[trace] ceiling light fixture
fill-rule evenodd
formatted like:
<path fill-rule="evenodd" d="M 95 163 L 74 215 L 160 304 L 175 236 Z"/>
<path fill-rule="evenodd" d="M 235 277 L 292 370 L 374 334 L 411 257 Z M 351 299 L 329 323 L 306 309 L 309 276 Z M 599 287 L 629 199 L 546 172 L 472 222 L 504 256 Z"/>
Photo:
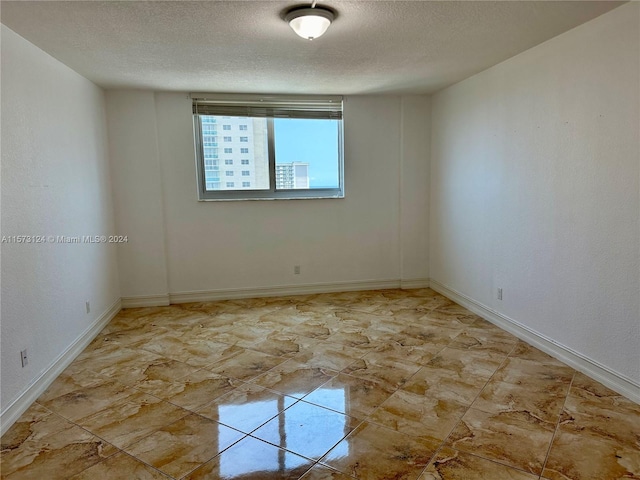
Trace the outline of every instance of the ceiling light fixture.
<path fill-rule="evenodd" d="M 305 7 L 295 8 L 291 10 L 286 14 L 285 19 L 289 24 L 296 34 L 305 39 L 312 40 L 319 37 L 324 34 L 334 19 L 334 14 L 331 10 L 324 8 L 315 6 L 316 2 L 314 1 L 311 7 Z"/>

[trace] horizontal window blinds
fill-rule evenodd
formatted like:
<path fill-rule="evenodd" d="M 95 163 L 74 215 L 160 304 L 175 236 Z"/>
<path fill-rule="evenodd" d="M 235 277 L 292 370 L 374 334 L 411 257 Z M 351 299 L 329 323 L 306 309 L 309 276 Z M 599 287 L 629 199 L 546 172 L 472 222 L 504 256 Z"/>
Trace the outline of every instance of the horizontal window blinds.
<path fill-rule="evenodd" d="M 313 119 L 333 119 L 338 120 L 342 119 L 342 97 L 286 97 L 270 96 L 266 97 L 256 96 L 208 96 L 192 95 L 193 107 L 193 113 L 197 115 L 205 115 L 247 117 L 290 118 Z"/>

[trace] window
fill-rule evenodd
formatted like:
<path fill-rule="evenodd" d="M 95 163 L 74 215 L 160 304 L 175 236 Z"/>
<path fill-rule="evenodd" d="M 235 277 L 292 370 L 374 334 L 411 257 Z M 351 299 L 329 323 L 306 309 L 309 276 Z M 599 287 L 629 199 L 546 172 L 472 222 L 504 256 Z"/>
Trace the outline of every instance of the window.
<path fill-rule="evenodd" d="M 234 172 L 232 171 L 225 171 L 225 176 L 234 176 Z"/>
<path fill-rule="evenodd" d="M 231 130 L 231 125 L 226 124 L 224 125 L 223 126 L 223 130 Z"/>
<path fill-rule="evenodd" d="M 230 136 L 224 136 L 223 139 L 224 142 L 230 142 L 232 141 L 232 137 Z"/>
<path fill-rule="evenodd" d="M 242 187 L 245 188 L 250 187 L 250 182 L 242 182 Z"/>
<path fill-rule="evenodd" d="M 227 188 L 231 188 L 234 187 L 234 182 L 226 182 L 226 186 Z"/>
<path fill-rule="evenodd" d="M 292 97 L 249 95 L 198 95 L 192 94 L 198 177 L 199 200 L 289 199 L 296 198 L 342 198 L 344 194 L 343 167 L 342 97 Z M 205 124 L 227 124 L 246 132 L 239 140 L 250 144 L 234 154 L 231 148 L 224 148 L 224 154 L 232 154 L 230 165 L 238 162 L 246 168 L 241 171 L 242 176 L 251 177 L 251 190 L 241 190 L 247 182 L 224 187 L 217 182 L 206 181 L 205 174 L 203 131 Z M 226 171 L 225 176 L 233 176 L 233 171 Z"/>
<path fill-rule="evenodd" d="M 233 160 L 231 159 L 225 159 L 225 165 L 233 165 Z"/>

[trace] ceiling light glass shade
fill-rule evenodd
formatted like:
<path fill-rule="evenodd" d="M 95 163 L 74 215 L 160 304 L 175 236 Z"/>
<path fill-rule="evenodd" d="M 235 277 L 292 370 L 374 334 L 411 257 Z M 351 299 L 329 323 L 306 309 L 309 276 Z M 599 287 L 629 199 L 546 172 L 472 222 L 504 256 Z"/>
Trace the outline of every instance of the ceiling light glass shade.
<path fill-rule="evenodd" d="M 286 15 L 285 19 L 289 24 L 296 34 L 303 38 L 311 40 L 319 37 L 324 34 L 330 25 L 334 17 L 331 11 L 321 8 L 303 8 L 291 11 Z"/>

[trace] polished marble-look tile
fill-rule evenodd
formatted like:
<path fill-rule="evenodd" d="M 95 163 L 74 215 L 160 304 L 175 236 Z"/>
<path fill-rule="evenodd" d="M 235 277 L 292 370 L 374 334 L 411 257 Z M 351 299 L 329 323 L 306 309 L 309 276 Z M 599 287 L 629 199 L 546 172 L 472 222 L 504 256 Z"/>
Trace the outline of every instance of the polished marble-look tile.
<path fill-rule="evenodd" d="M 2 467 L 2 479 L 12 480 L 17 479 L 23 480 L 64 479 L 81 471 L 116 453 L 117 449 L 108 443 L 83 429 L 69 422 L 65 421 L 63 425 L 58 424 L 48 432 L 44 432 L 44 427 L 40 424 L 38 437 L 22 435 L 19 439 L 12 433 L 13 441 L 6 449 L 4 445 L 0 458 Z"/>
<path fill-rule="evenodd" d="M 542 421 L 526 413 L 508 413 L 492 414 L 473 409 L 469 409 L 447 440 L 448 445 L 463 451 L 538 475 L 540 475 L 554 432 L 555 426 Z"/>
<path fill-rule="evenodd" d="M 300 352 L 307 348 L 312 348 L 320 342 L 314 339 L 293 334 L 276 333 L 269 336 L 262 341 L 251 346 L 251 349 L 275 356 L 290 358 L 297 356 Z"/>
<path fill-rule="evenodd" d="M 207 369 L 217 374 L 237 379 L 244 381 L 248 381 L 268 371 L 287 360 L 286 358 L 271 355 L 257 351 L 251 350 L 248 350 L 235 356 L 212 364 Z"/>
<path fill-rule="evenodd" d="M 449 434 L 466 412 L 467 407 L 454 401 L 435 398 L 412 393 L 407 391 L 399 390 L 383 403 L 375 413 L 369 417 L 369 421 L 409 435 L 423 437 L 442 442 Z"/>
<path fill-rule="evenodd" d="M 229 301 L 220 301 L 218 302 L 197 302 L 183 303 L 176 306 L 178 307 L 186 312 L 201 313 L 211 316 L 221 317 L 225 314 L 232 314 L 243 311 L 246 307 L 232 303 Z"/>
<path fill-rule="evenodd" d="M 250 381 L 256 384 L 295 398 L 301 398 L 329 380 L 339 373 L 332 370 L 309 366 L 294 360 L 290 360 L 275 367 L 268 372 Z"/>
<path fill-rule="evenodd" d="M 615 404 L 610 403 L 611 397 L 606 398 L 585 396 L 584 390 L 572 388 L 566 400 L 564 407 L 564 412 L 561 418 L 561 427 L 563 431 L 578 433 L 582 436 L 589 436 L 599 440 L 610 441 L 635 449 L 640 452 L 640 406 L 622 398 Z"/>
<path fill-rule="evenodd" d="M 123 448 L 145 437 L 154 431 L 187 415 L 188 411 L 150 395 L 141 393 L 128 398 L 124 401 L 110 406 L 94 414 L 77 421 L 78 425 L 106 440 L 119 448 Z"/>
<path fill-rule="evenodd" d="M 139 350 L 114 343 L 110 343 L 108 347 L 96 351 L 88 357 L 74 362 L 75 366 L 80 369 L 86 369 L 102 375 L 117 374 L 123 375 L 122 371 L 130 371 L 141 365 L 147 364 L 162 357 L 154 353 Z"/>
<path fill-rule="evenodd" d="M 0 450 L 5 451 L 13 450 L 18 448 L 27 441 L 38 442 L 43 438 L 47 436 L 69 427 L 70 423 L 66 420 L 47 409 L 38 403 L 34 403 L 11 427 L 2 437 Z"/>
<path fill-rule="evenodd" d="M 551 427 L 556 427 L 568 390 L 568 384 L 558 384 L 557 388 L 541 391 L 525 386 L 509 383 L 494 381 L 490 381 L 484 388 L 472 405 L 472 408 L 490 413 L 525 413 L 544 422 L 548 422 Z"/>
<path fill-rule="evenodd" d="M 420 365 L 426 365 L 441 351 L 446 347 L 442 344 L 406 345 L 401 345 L 399 342 L 389 342 L 377 344 L 371 351 L 387 357 L 389 359 L 396 359 L 404 362 L 408 362 Z"/>
<path fill-rule="evenodd" d="M 512 479 L 575 480 L 640 479 L 640 406 L 428 289 L 336 293 L 221 301 L 122 310 L 2 437 L 2 479 L 106 478 L 175 479 L 374 479 Z"/>
<path fill-rule="evenodd" d="M 148 384 L 145 385 L 145 391 L 168 402 L 186 409 L 193 411 L 219 397 L 233 390 L 244 383 L 243 382 L 203 369 L 180 379 L 172 381 L 163 381 L 157 382 L 152 385 Z"/>
<path fill-rule="evenodd" d="M 219 398 L 197 410 L 198 414 L 243 432 L 250 433 L 298 401 L 298 399 L 280 394 L 257 385 L 246 384 Z"/>
<path fill-rule="evenodd" d="M 373 381 L 362 379 L 341 373 L 329 382 L 323 385 L 304 397 L 304 401 L 337 411 L 355 418 L 364 418 L 372 413 L 386 400 L 393 394 L 394 389 Z"/>
<path fill-rule="evenodd" d="M 447 311 L 442 309 L 444 307 L 440 307 L 425 314 L 421 317 L 421 321 L 431 325 L 449 328 L 457 328 L 462 329 L 474 324 L 480 317 L 467 311 L 456 313 Z"/>
<path fill-rule="evenodd" d="M 100 349 L 106 348 L 111 344 L 115 344 L 127 347 L 131 345 L 153 340 L 163 336 L 171 334 L 176 329 L 170 329 L 166 327 L 162 327 L 149 323 L 132 329 L 115 331 L 109 334 L 99 335 L 94 342 L 97 341 L 103 343 L 98 348 L 97 344 L 94 353 L 98 353 Z M 89 354 L 92 350 L 85 350 Z"/>
<path fill-rule="evenodd" d="M 311 345 L 306 345 L 302 347 L 300 352 L 293 357 L 297 362 L 301 362 L 313 367 L 324 368 L 338 371 L 347 367 L 364 356 L 366 353 L 360 350 L 336 343 L 324 342 L 317 342 Z"/>
<path fill-rule="evenodd" d="M 518 340 L 514 349 L 509 356 L 534 361 L 543 364 L 558 365 L 563 366 L 563 363 L 538 349 L 520 340 Z"/>
<path fill-rule="evenodd" d="M 450 347 L 447 347 L 441 351 L 430 361 L 425 365 L 429 367 L 446 369 L 454 372 L 461 377 L 467 377 L 470 375 L 487 380 L 491 377 L 506 359 L 506 354 L 497 353 L 489 350 L 478 350 L 472 351 L 459 349 Z"/>
<path fill-rule="evenodd" d="M 300 480 L 352 480 L 355 478 L 322 465 L 316 465 L 300 478 Z"/>
<path fill-rule="evenodd" d="M 330 322 L 314 319 L 310 319 L 300 324 L 283 329 L 284 332 L 320 340 L 325 340 L 330 336 L 332 332 L 331 328 L 337 326 L 334 322 Z"/>
<path fill-rule="evenodd" d="M 360 378 L 373 381 L 381 384 L 386 388 L 396 389 L 405 383 L 420 369 L 419 365 L 410 362 L 388 357 L 377 352 L 372 352 L 343 370 L 344 373 Z"/>
<path fill-rule="evenodd" d="M 192 324 L 206 317 L 204 314 L 191 312 L 184 309 L 177 305 L 172 305 L 163 307 L 149 307 L 125 309 L 121 310 L 118 314 L 100 334 L 110 335 L 116 332 L 123 331 L 129 331 L 148 326 L 171 329 L 179 325 Z"/>
<path fill-rule="evenodd" d="M 369 423 L 364 423 L 354 430 L 350 435 L 335 446 L 320 462 L 339 471 L 357 478 L 368 479 L 378 479 L 389 478 L 401 480 L 416 479 L 420 473 L 427 465 L 437 448 L 438 443 L 424 438 L 410 436 Z"/>
<path fill-rule="evenodd" d="M 460 334 L 459 330 L 452 328 L 446 328 L 427 325 L 412 324 L 404 327 L 399 331 L 387 336 L 390 340 L 395 342 L 402 346 L 412 346 L 421 347 L 426 345 L 432 347 L 440 346 L 443 348 L 453 342 Z"/>
<path fill-rule="evenodd" d="M 337 412 L 304 402 L 299 402 L 284 411 L 250 435 L 302 456 L 316 460 L 323 456 L 335 445 L 347 435 L 358 425 L 360 421 Z"/>
<path fill-rule="evenodd" d="M 214 318 L 208 317 L 201 319 L 195 324 L 177 325 L 169 330 L 170 334 L 184 338 L 199 339 L 216 339 L 216 341 L 233 345 L 243 346 L 242 343 L 250 344 L 249 338 L 254 339 L 253 335 L 249 334 L 246 342 L 242 339 L 232 334 L 233 330 L 238 330 L 233 320 L 234 316 L 229 316 L 228 322 L 222 321 L 218 318 Z"/>
<path fill-rule="evenodd" d="M 258 324 L 276 324 L 283 328 L 299 324 L 312 318 L 304 312 L 300 311 L 294 303 L 287 305 L 282 305 L 277 309 L 261 314 L 258 320 Z"/>
<path fill-rule="evenodd" d="M 313 465 L 314 461 L 276 447 L 268 443 L 252 437 L 245 438 L 221 453 L 190 474 L 184 477 L 184 480 L 294 480 L 300 478 Z"/>
<path fill-rule="evenodd" d="M 487 480 L 491 479 L 502 480 L 537 480 L 538 476 L 534 475 L 481 458 L 477 456 L 462 452 L 456 450 L 448 447 L 444 447 L 438 453 L 418 480 Z"/>
<path fill-rule="evenodd" d="M 558 387 L 563 388 L 571 384 L 574 372 L 571 368 L 561 364 L 543 363 L 538 361 L 515 357 L 509 357 L 495 374 L 492 380 L 526 386 L 540 390 L 549 390 L 554 393 Z"/>
<path fill-rule="evenodd" d="M 154 353 L 161 356 L 179 361 L 195 367 L 204 367 L 216 362 L 240 354 L 246 350 L 238 345 L 231 345 L 213 340 L 171 335 L 167 335 L 149 342 L 142 342 L 136 346 L 139 350 Z"/>
<path fill-rule="evenodd" d="M 172 480 L 170 477 L 151 467 L 123 452 L 120 452 L 97 464 L 71 477 L 70 480 L 120 480 L 124 479 L 147 480 Z"/>
<path fill-rule="evenodd" d="M 370 351 L 383 345 L 381 343 L 375 340 L 370 337 L 366 329 L 357 327 L 342 327 L 335 333 L 329 336 L 326 340 L 328 342 L 341 344 L 346 346 L 364 350 L 366 351 Z"/>
<path fill-rule="evenodd" d="M 153 355 L 146 355 L 142 354 L 137 358 L 124 362 L 116 362 L 114 365 L 101 369 L 99 373 L 115 380 L 123 384 L 131 386 L 136 386 L 157 380 L 166 379 L 173 379 L 180 378 L 197 371 L 199 369 L 185 363 Z"/>
<path fill-rule="evenodd" d="M 622 479 L 640 479 L 640 449 L 636 446 L 608 440 L 602 437 L 580 434 L 582 433 L 561 425 L 554 439 L 545 468 L 541 475 L 548 479 L 553 480 Z"/>
<path fill-rule="evenodd" d="M 574 397 L 579 397 L 597 404 L 606 404 L 613 408 L 621 408 L 630 413 L 636 415 L 640 415 L 640 404 L 635 403 L 592 379 L 579 372 L 576 372 L 571 388 L 570 395 Z"/>
<path fill-rule="evenodd" d="M 67 419 L 72 421 L 76 421 L 101 411 L 117 403 L 124 401 L 129 398 L 138 396 L 139 392 L 132 388 L 111 380 L 103 380 L 98 383 L 77 389 L 56 397 L 53 397 L 51 393 L 46 392 L 38 401 L 47 408 Z"/>
<path fill-rule="evenodd" d="M 485 350 L 492 351 L 498 354 L 506 355 L 514 350 L 515 339 L 511 339 L 503 336 L 497 336 L 491 333 L 487 334 L 482 329 L 474 329 L 471 327 L 458 334 L 449 345 L 452 348 L 472 351 L 481 350 Z"/>
<path fill-rule="evenodd" d="M 273 329 L 265 327 L 259 327 L 253 324 L 256 320 L 252 318 L 252 322 L 248 324 L 235 325 L 230 328 L 225 328 L 224 332 L 210 334 L 206 331 L 199 333 L 210 338 L 214 338 L 219 342 L 225 343 L 231 345 L 243 347 L 247 348 L 264 341 L 264 339 L 273 333 Z"/>
<path fill-rule="evenodd" d="M 478 375 L 471 369 L 460 368 L 456 370 L 447 368 L 439 368 L 431 366 L 424 366 L 419 369 L 400 389 L 416 394 L 438 399 L 453 401 L 468 406 L 474 401 L 486 384 L 486 375 Z"/>
<path fill-rule="evenodd" d="M 142 364 L 137 368 L 122 375 L 115 375 L 111 377 L 127 385 L 133 386 L 137 389 L 150 392 L 156 389 L 156 385 L 172 381 L 181 379 L 198 371 L 198 368 L 179 361 L 161 358 L 148 363 Z"/>
<path fill-rule="evenodd" d="M 158 430 L 134 444 L 126 448 L 127 452 L 146 463 L 175 478 L 181 478 L 246 436 L 245 434 L 214 421 L 195 414 L 191 414 Z"/>
<path fill-rule="evenodd" d="M 75 362 L 65 369 L 38 398 L 39 403 L 43 403 L 81 389 L 110 381 L 109 378 L 84 369 L 78 368 Z"/>
<path fill-rule="evenodd" d="M 447 314 L 455 316 L 463 323 L 472 324 L 481 317 L 474 314 L 463 307 L 453 302 L 450 302 L 445 305 L 436 308 L 435 310 L 438 312 Z"/>

